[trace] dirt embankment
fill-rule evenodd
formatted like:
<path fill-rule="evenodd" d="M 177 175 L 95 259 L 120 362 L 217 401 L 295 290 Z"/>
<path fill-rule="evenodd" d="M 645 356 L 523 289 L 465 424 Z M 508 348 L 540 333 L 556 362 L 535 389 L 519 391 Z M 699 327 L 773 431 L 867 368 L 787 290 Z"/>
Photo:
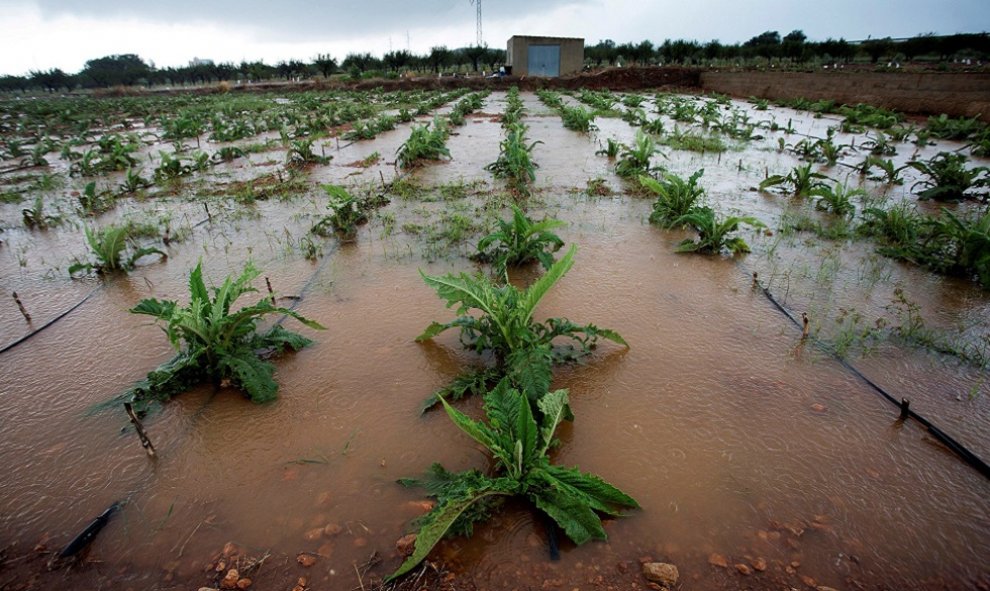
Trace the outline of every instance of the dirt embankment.
<path fill-rule="evenodd" d="M 774 100 L 804 98 L 813 100 L 830 99 L 849 104 L 866 103 L 911 114 L 934 115 L 944 113 L 954 117 L 978 117 L 990 123 L 990 73 L 969 73 L 829 72 L 801 73 L 795 72 L 729 72 L 705 71 L 700 74 L 700 85 L 703 90 L 722 93 L 743 98 L 752 96 Z"/>

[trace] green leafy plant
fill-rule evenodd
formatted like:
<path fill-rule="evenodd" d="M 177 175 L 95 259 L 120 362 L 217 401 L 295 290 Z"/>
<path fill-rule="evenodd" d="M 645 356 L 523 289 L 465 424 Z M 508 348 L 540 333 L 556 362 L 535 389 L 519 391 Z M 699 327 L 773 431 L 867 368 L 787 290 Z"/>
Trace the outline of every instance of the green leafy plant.
<path fill-rule="evenodd" d="M 46 213 L 42 196 L 38 194 L 33 202 L 32 207 L 22 209 L 22 218 L 26 227 L 34 229 L 35 228 L 43 230 L 59 225 L 63 220 L 60 215 Z"/>
<path fill-rule="evenodd" d="M 125 175 L 124 181 L 119 185 L 119 189 L 126 193 L 133 193 L 145 188 L 150 187 L 152 183 L 142 177 L 140 168 L 136 169 L 132 168 L 128 168 Z"/>
<path fill-rule="evenodd" d="M 304 317 L 293 310 L 276 306 L 270 297 L 263 298 L 253 305 L 233 310 L 234 304 L 241 296 L 258 291 L 250 285 L 261 272 L 249 261 L 243 272 L 236 279 L 228 276 L 219 288 L 213 288 L 212 297 L 203 280 L 201 262 L 189 275 L 190 302 L 186 307 L 173 300 L 144 299 L 131 309 L 132 313 L 150 316 L 163 323 L 165 332 L 178 355 L 148 374 L 147 378 L 134 385 L 126 394 L 142 409 L 153 401 L 163 401 L 209 379 L 217 388 L 226 382 L 242 391 L 255 403 L 263 403 L 276 399 L 278 386 L 273 378 L 275 366 L 262 358 L 289 349 L 295 351 L 310 345 L 311 341 L 276 324 L 266 332 L 258 332 L 258 323 L 265 315 L 276 314 L 289 316 L 314 329 L 324 329 L 320 324 Z"/>
<path fill-rule="evenodd" d="M 698 185 L 698 181 L 704 173 L 704 169 L 699 169 L 686 180 L 673 173 L 665 173 L 661 181 L 645 175 L 639 177 L 640 183 L 657 196 L 649 218 L 649 222 L 665 228 L 675 227 L 674 222 L 696 209 L 705 192 L 704 188 Z"/>
<path fill-rule="evenodd" d="M 821 186 L 817 187 L 810 192 L 811 196 L 817 198 L 816 207 L 823 210 L 829 211 L 839 216 L 846 217 L 852 216 L 855 212 L 855 206 L 851 199 L 855 197 L 865 197 L 869 195 L 863 188 L 853 188 L 841 183 L 837 183 L 833 186 Z"/>
<path fill-rule="evenodd" d="M 949 140 L 965 140 L 984 131 L 987 126 L 976 117 L 972 118 L 958 117 L 960 118 L 952 118 L 943 113 L 937 117 L 933 116 L 928 118 L 926 127 L 930 134 L 937 138 Z"/>
<path fill-rule="evenodd" d="M 418 520 L 419 529 L 412 554 L 385 580 L 390 581 L 408 572 L 423 560 L 443 537 L 449 534 L 471 535 L 475 524 L 486 519 L 501 498 L 517 496 L 527 499 L 557 524 L 574 543 L 579 545 L 594 539 L 607 539 L 598 514 L 618 517 L 624 508 L 638 508 L 638 502 L 598 476 L 550 463 L 549 450 L 558 444 L 553 435 L 562 420 L 573 420 L 566 389 L 547 393 L 539 399 L 536 417 L 525 395 L 502 381 L 484 397 L 486 421 L 475 421 L 442 401 L 448 416 L 465 433 L 488 450 L 492 458 L 492 470 L 487 474 L 475 469 L 454 473 L 435 463 L 425 478 L 399 480 L 402 485 L 423 487 L 438 502 L 431 511 Z"/>
<path fill-rule="evenodd" d="M 497 285 L 488 278 L 464 274 L 437 276 L 422 275 L 425 281 L 451 307 L 456 306 L 457 318 L 447 323 L 433 322 L 416 340 L 420 342 L 429 340 L 449 329 L 459 329 L 461 344 L 480 354 L 490 351 L 495 359 L 495 368 L 469 372 L 458 377 L 453 384 L 441 390 L 437 394 L 457 399 L 469 392 L 484 391 L 486 383 L 509 377 L 513 384 L 532 396 L 540 396 L 549 389 L 552 365 L 576 359 L 590 352 L 600 337 L 628 347 L 618 332 L 590 325 L 581 326 L 563 318 L 552 318 L 539 322 L 533 320 L 534 309 L 552 286 L 563 277 L 573 264 L 576 246 L 572 246 L 565 255 L 548 269 L 545 274 L 524 290 L 509 284 Z M 559 337 L 571 340 L 571 345 L 559 346 L 552 342 Z M 439 399 L 435 396 L 426 401 L 426 408 L 435 404 Z M 469 310 L 479 310 L 480 316 L 468 315 Z"/>
<path fill-rule="evenodd" d="M 446 145 L 448 137 L 448 131 L 444 122 L 440 119 L 434 119 L 432 130 L 429 124 L 421 126 L 413 126 L 410 136 L 400 147 L 397 151 L 397 160 L 402 168 L 408 168 L 416 166 L 427 160 L 436 161 L 444 157 L 450 157 L 450 153 Z"/>
<path fill-rule="evenodd" d="M 70 266 L 68 271 L 71 276 L 81 271 L 93 271 L 102 275 L 118 272 L 124 272 L 132 270 L 137 260 L 144 256 L 156 254 L 166 257 L 166 253 L 154 247 L 142 247 L 136 246 L 132 235 L 133 229 L 130 225 L 111 225 L 95 231 L 86 226 L 85 230 L 85 237 L 96 262 L 79 262 Z"/>
<path fill-rule="evenodd" d="M 507 130 L 505 139 L 500 144 L 500 153 L 495 162 L 489 164 L 485 168 L 497 178 L 504 178 L 508 180 L 511 187 L 519 193 L 527 194 L 529 184 L 535 181 L 537 164 L 532 160 L 532 150 L 543 141 L 529 142 L 526 136 L 528 129 L 524 124 L 518 123 L 510 126 Z"/>
<path fill-rule="evenodd" d="M 86 184 L 82 192 L 78 194 L 77 198 L 83 213 L 89 215 L 100 213 L 107 211 L 113 207 L 115 203 L 115 198 L 109 191 L 97 192 L 96 187 L 96 182 L 94 181 Z"/>
<path fill-rule="evenodd" d="M 367 222 L 367 214 L 362 203 L 348 192 L 343 187 L 331 184 L 323 185 L 324 191 L 328 194 L 329 200 L 328 204 L 331 214 L 322 218 L 311 230 L 311 232 L 322 236 L 328 235 L 328 229 L 332 230 L 342 242 L 352 242 L 356 237 L 358 226 Z"/>
<path fill-rule="evenodd" d="M 559 111 L 564 127 L 568 129 L 585 133 L 598 128 L 594 125 L 595 113 L 581 107 L 575 107 L 561 106 Z"/>
<path fill-rule="evenodd" d="M 785 185 L 789 185 L 791 189 L 791 193 L 797 197 L 805 197 L 810 195 L 811 191 L 819 187 L 825 186 L 824 180 L 829 180 L 826 175 L 811 170 L 812 164 L 805 164 L 807 165 L 794 167 L 787 175 L 773 175 L 769 176 L 760 183 L 758 190 L 763 191 L 772 186 Z"/>
<path fill-rule="evenodd" d="M 729 237 L 729 234 L 738 230 L 741 224 L 746 224 L 758 228 L 766 226 L 761 222 L 753 217 L 741 217 L 731 216 L 721 219 L 717 218 L 714 210 L 708 207 L 702 207 L 675 220 L 675 226 L 690 225 L 699 233 L 699 240 L 686 239 L 678 245 L 675 252 L 686 253 L 707 253 L 716 254 L 726 249 L 733 255 L 750 252 L 748 244 L 740 237 Z"/>
<path fill-rule="evenodd" d="M 327 156 L 324 154 L 316 154 L 313 150 L 314 139 L 310 138 L 303 138 L 296 140 L 290 140 L 286 158 L 286 166 L 292 168 L 298 168 L 313 164 L 319 164 L 324 165 L 330 162 L 333 156 Z"/>
<path fill-rule="evenodd" d="M 609 159 L 613 159 L 617 158 L 623 146 L 620 142 L 612 138 L 607 138 L 606 143 L 602 148 L 596 151 L 596 155 L 604 155 Z"/>
<path fill-rule="evenodd" d="M 509 220 L 500 220 L 498 230 L 482 238 L 477 245 L 477 254 L 474 259 L 494 263 L 496 267 L 503 272 L 510 266 L 519 266 L 538 260 L 545 269 L 550 269 L 554 262 L 553 253 L 559 250 L 564 244 L 563 240 L 550 230 L 565 226 L 564 222 L 550 218 L 536 222 L 525 215 L 521 209 L 512 204 L 513 217 Z"/>
<path fill-rule="evenodd" d="M 990 212 L 968 216 L 957 216 L 947 209 L 943 209 L 941 215 L 933 221 L 931 240 L 925 243 L 924 247 L 926 251 L 929 266 L 940 272 L 957 275 L 976 277 L 984 289 L 990 289 Z"/>
<path fill-rule="evenodd" d="M 633 146 L 624 148 L 614 170 L 617 175 L 624 178 L 631 178 L 649 174 L 653 169 L 651 158 L 659 152 L 656 142 L 650 135 L 637 130 Z"/>
<path fill-rule="evenodd" d="M 967 168 L 968 159 L 964 154 L 945 152 L 941 152 L 927 161 L 913 160 L 907 164 L 927 177 L 917 182 L 911 188 L 913 192 L 919 186 L 924 189 L 918 195 L 921 200 L 957 201 L 973 197 L 971 193 L 974 189 L 985 189 L 990 187 L 990 170 L 986 167 Z"/>

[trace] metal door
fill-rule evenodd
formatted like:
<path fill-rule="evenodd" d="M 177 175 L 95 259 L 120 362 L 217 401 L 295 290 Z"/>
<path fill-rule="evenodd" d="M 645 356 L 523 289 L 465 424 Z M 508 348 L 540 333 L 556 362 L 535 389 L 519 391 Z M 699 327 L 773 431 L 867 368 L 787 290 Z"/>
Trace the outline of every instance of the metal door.
<path fill-rule="evenodd" d="M 556 77 L 560 75 L 560 45 L 530 45 L 528 48 L 528 75 L 533 76 Z"/>

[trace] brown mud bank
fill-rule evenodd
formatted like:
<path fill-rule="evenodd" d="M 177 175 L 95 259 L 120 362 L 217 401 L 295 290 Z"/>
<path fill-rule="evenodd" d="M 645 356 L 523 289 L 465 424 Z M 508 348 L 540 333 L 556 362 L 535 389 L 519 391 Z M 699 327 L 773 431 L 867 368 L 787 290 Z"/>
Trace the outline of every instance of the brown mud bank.
<path fill-rule="evenodd" d="M 868 73 L 822 72 L 810 73 L 788 72 L 728 72 L 706 71 L 699 74 L 701 89 L 744 98 L 752 96 L 773 100 L 802 98 L 812 100 L 826 99 L 848 104 L 865 103 L 910 114 L 931 115 L 946 114 L 953 117 L 978 117 L 984 121 L 990 121 L 990 73 L 892 73 L 874 72 Z"/>

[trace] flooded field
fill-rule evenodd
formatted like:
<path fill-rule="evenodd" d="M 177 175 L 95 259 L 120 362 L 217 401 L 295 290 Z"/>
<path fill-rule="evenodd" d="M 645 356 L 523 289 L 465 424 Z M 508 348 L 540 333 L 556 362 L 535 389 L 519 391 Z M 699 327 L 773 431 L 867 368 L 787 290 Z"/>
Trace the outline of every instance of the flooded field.
<path fill-rule="evenodd" d="M 441 462 L 448 470 L 492 469 L 490 456 L 438 410 L 420 414 L 420 403 L 467 368 L 493 362 L 462 347 L 454 330 L 422 343 L 414 340 L 432 321 L 449 322 L 455 315 L 420 276 L 490 270 L 470 259 L 477 243 L 519 204 L 534 220 L 549 216 L 567 223 L 555 232 L 578 252 L 573 267 L 540 302 L 535 318 L 563 317 L 616 330 L 629 348 L 605 341 L 578 363 L 555 367 L 551 389 L 567 388 L 575 420 L 561 425 L 551 461 L 598 475 L 639 501 L 640 508 L 604 522 L 608 540 L 575 546 L 560 534 L 560 560 L 549 560 L 547 519 L 526 502 L 509 501 L 471 536 L 446 539 L 429 556 L 435 569 L 418 567 L 405 582 L 468 589 L 648 589 L 640 562 L 675 563 L 682 589 L 969 589 L 990 587 L 990 481 L 850 371 L 840 358 L 984 459 L 990 459 L 990 293 L 973 277 L 944 275 L 879 253 L 877 241 L 856 231 L 866 209 L 908 204 L 936 216 L 941 206 L 916 198 L 921 171 L 903 167 L 900 184 L 871 179 L 856 170 L 880 137 L 874 128 L 843 127 L 843 116 L 715 98 L 646 93 L 599 110 L 590 134 L 571 130 L 533 93 L 521 93 L 536 172 L 527 197 L 511 191 L 485 168 L 499 157 L 507 93 L 494 92 L 449 133 L 449 159 L 402 170 L 394 160 L 414 127 L 451 114 L 465 93 L 267 96 L 244 99 L 224 112 L 230 123 L 251 120 L 251 132 L 233 141 L 210 140 L 222 123 L 181 134 L 175 121 L 201 107 L 181 97 L 161 116 L 135 98 L 95 116 L 73 150 L 82 153 L 110 133 L 139 135 L 133 154 L 149 184 L 129 192 L 125 170 L 79 171 L 80 159 L 46 150 L 44 167 L 9 156 L 2 162 L 0 218 L 0 469 L 0 589 L 186 589 L 218 585 L 233 567 L 254 589 L 359 589 L 375 587 L 403 561 L 395 546 L 428 508 L 423 490 L 396 484 Z M 249 259 L 263 272 L 280 303 L 327 327 L 323 332 L 284 322 L 315 344 L 275 359 L 278 400 L 255 405 L 233 388 L 198 386 L 153 409 L 143 420 L 158 456 L 148 458 L 120 405 L 104 405 L 175 354 L 159 326 L 128 311 L 146 297 L 188 301 L 188 274 L 200 261 L 209 286 L 239 274 Z M 610 139 L 629 147 L 652 120 L 661 121 L 651 164 L 686 179 L 701 168 L 705 203 L 721 215 L 751 216 L 766 226 L 738 230 L 753 252 L 736 256 L 676 253 L 677 244 L 697 233 L 649 224 L 655 195 L 615 172 L 617 159 L 601 154 Z M 853 199 L 854 216 L 841 218 L 777 187 L 756 190 L 765 179 L 804 165 L 802 140 L 827 139 L 842 147 L 835 163 L 811 162 L 811 170 L 866 191 Z M 84 228 L 126 223 L 146 229 L 131 238 L 168 254 L 143 256 L 129 274 L 68 273 L 71 264 L 89 259 Z M 310 232 L 327 213 L 328 182 L 375 202 L 352 242 Z M 970 153 L 959 140 L 895 141 L 887 136 L 895 169 L 948 152 Z M 55 553 L 114 502 L 122 506 L 91 544 L 75 561 L 52 561 Z M 5 144 L 32 153 L 30 122 L 12 100 L 5 103 Z M 347 133 L 383 116 L 409 119 L 361 140 Z M 153 173 L 175 150 L 191 169 L 152 181 Z M 987 215 L 985 203 L 969 201 L 945 206 L 961 218 Z M 721 140 L 719 149 L 685 150 L 690 134 Z M 809 315 L 808 339 L 764 294 L 769 293 L 794 318 Z M 110 205 L 86 209 L 86 184 L 91 183 Z M 538 266 L 511 271 L 512 281 L 524 286 L 541 272 Z M 453 404 L 474 418 L 482 415 L 479 395 Z M 67 145 L 77 121 L 63 121 L 54 137 Z M 269 295 L 261 277 L 241 305 Z M 566 106 L 587 105 L 588 95 L 561 95 Z M 242 150 L 229 159 L 211 156 L 226 147 Z M 31 320 L 23 318 L 10 292 L 16 292 Z M 193 167 L 198 150 L 213 164 Z M 990 163 L 971 155 L 969 168 Z"/>

